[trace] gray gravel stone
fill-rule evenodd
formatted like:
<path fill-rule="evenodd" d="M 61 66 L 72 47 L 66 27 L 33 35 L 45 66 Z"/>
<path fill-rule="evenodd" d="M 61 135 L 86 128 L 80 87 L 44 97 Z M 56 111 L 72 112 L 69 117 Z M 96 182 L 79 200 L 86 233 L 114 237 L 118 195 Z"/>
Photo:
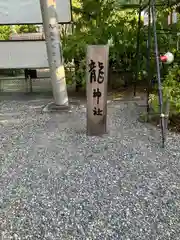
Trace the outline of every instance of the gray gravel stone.
<path fill-rule="evenodd" d="M 1 170 L 0 185 L 1 189 L 0 198 L 1 213 L 0 218 L 2 239 L 33 240 L 39 239 L 46 240 L 96 239 L 109 240 L 176 240 L 180 239 L 180 149 L 180 135 L 173 133 L 168 133 L 168 139 L 166 149 L 160 149 L 160 131 L 152 126 L 138 122 L 138 110 L 133 103 L 110 103 L 108 109 L 108 123 L 109 133 L 102 137 L 87 137 L 85 133 L 86 121 L 86 113 L 83 106 L 71 108 L 71 112 L 65 112 L 61 114 L 55 114 L 41 113 L 41 107 L 49 101 L 49 99 L 16 101 L 7 100 L 0 103 L 0 143 Z"/>

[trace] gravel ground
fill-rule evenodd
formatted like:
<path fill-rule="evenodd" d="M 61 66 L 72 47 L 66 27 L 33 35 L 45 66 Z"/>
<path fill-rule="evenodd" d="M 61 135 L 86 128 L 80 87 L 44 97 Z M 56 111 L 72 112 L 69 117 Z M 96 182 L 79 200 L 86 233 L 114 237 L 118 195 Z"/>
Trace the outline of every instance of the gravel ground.
<path fill-rule="evenodd" d="M 84 107 L 73 107 L 72 112 L 57 114 L 41 114 L 40 109 L 44 103 L 50 102 L 48 98 L 39 100 L 19 101 L 4 100 L 0 104 L 0 142 L 1 170 L 0 185 L 1 189 L 0 198 L 1 212 L 0 216 L 1 228 L 1 239 L 27 240 L 69 240 L 73 239 L 84 240 L 89 239 L 106 240 L 172 240 L 180 239 L 180 149 L 180 136 L 169 132 L 167 145 L 165 150 L 160 148 L 160 132 L 152 126 L 137 121 L 138 111 L 133 103 L 110 103 L 108 109 L 108 121 L 109 133 L 102 137 L 86 137 L 85 133 L 86 115 Z"/>

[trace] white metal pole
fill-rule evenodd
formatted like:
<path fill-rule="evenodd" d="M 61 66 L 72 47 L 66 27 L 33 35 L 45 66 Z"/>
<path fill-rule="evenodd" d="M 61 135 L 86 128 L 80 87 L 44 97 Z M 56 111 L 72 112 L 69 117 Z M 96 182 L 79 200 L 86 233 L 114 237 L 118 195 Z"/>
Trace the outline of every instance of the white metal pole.
<path fill-rule="evenodd" d="M 50 69 L 51 77 L 53 92 L 54 100 L 56 105 L 68 105 L 68 99 L 66 82 L 65 77 L 64 65 L 63 65 L 61 49 L 60 44 L 60 35 L 58 26 L 58 22 L 56 8 L 56 0 L 40 0 L 40 4 L 42 16 L 44 32 L 46 41 L 47 52 L 49 65 Z"/>

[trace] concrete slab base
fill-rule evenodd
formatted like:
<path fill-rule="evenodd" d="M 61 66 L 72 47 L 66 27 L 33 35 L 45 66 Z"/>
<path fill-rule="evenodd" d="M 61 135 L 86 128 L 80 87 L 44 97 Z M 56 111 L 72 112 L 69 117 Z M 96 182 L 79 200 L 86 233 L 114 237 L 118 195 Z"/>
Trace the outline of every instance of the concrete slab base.
<path fill-rule="evenodd" d="M 53 102 L 48 103 L 46 106 L 43 106 L 42 111 L 44 113 L 56 112 L 58 113 L 66 111 L 66 112 L 70 112 L 71 110 L 74 106 L 78 106 L 80 105 L 80 101 L 76 100 L 71 100 L 68 105 L 57 105 Z"/>

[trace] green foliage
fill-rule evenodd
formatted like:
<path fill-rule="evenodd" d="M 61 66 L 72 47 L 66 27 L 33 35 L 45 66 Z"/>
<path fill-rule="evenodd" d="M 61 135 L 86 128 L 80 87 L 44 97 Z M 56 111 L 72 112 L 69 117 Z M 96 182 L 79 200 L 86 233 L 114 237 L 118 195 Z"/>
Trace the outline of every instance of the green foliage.
<path fill-rule="evenodd" d="M 175 112 L 173 111 L 180 113 L 180 70 L 178 65 L 176 63 L 169 71 L 169 73 L 166 78 L 163 84 L 163 92 L 164 96 L 169 96 L 169 99 L 171 108 L 171 112 Z"/>
<path fill-rule="evenodd" d="M 10 26 L 0 26 L 0 40 L 8 40 L 11 32 L 11 30 Z"/>
<path fill-rule="evenodd" d="M 110 39 L 112 43 L 110 47 L 110 55 L 109 57 L 110 67 L 116 70 L 125 71 L 129 71 L 134 72 L 136 68 L 136 62 L 135 58 L 136 47 L 137 25 L 137 16 L 134 11 L 127 10 L 125 11 L 119 10 L 117 11 L 115 7 L 115 1 L 113 0 L 102 1 L 86 0 L 79 0 L 73 1 L 73 8 L 74 30 L 72 35 L 63 36 L 62 41 L 63 45 L 64 57 L 66 63 L 71 62 L 74 58 L 76 62 L 81 62 L 76 68 L 76 78 L 81 78 L 81 81 L 84 81 L 85 76 L 83 76 L 83 71 L 85 73 L 85 66 L 81 63 L 85 63 L 86 50 L 87 44 L 107 44 Z M 143 43 L 142 45 L 145 50 L 145 46 L 143 36 L 143 32 L 140 37 Z M 79 69 L 81 64 L 82 69 Z"/>
<path fill-rule="evenodd" d="M 105 1 L 107 2 L 101 1 L 86 0 L 84 1 L 80 0 L 73 2 L 73 12 L 74 26 L 74 30 L 72 35 L 65 35 L 61 38 L 62 40 L 64 56 L 65 63 L 71 62 L 73 58 L 75 61 L 76 76 L 76 80 L 80 82 L 85 82 L 85 64 L 86 48 L 88 44 L 107 44 L 108 40 L 112 37 L 112 32 L 114 27 L 113 24 L 114 20 L 110 23 L 110 19 L 112 19 L 114 13 L 113 6 L 113 1 L 111 0 Z"/>
<path fill-rule="evenodd" d="M 35 25 L 19 25 L 15 27 L 15 29 L 17 32 L 18 33 L 23 33 L 36 32 L 36 28 Z M 8 40 L 10 35 L 12 31 L 11 26 L 0 26 L 0 40 Z"/>
<path fill-rule="evenodd" d="M 133 77 L 137 69 L 137 61 L 140 67 L 139 80 L 144 80 L 146 74 L 147 60 L 147 48 L 146 43 L 148 34 L 147 33 L 147 28 L 143 26 L 143 22 L 141 22 L 140 41 L 140 56 L 138 60 L 136 57 L 137 37 L 138 19 L 138 9 L 134 10 L 117 8 L 117 4 L 124 4 L 123 0 L 121 1 L 109 0 L 105 1 L 99 0 L 100 1 L 90 0 L 73 0 L 73 8 L 74 30 L 72 35 L 64 35 L 62 38 L 65 63 L 71 62 L 73 58 L 78 62 L 84 61 L 86 54 L 86 48 L 88 44 L 107 44 L 109 40 L 111 40 L 109 60 L 109 65 L 112 70 L 123 72 L 131 72 Z M 161 31 L 158 35 L 158 40 L 160 53 L 164 53 L 169 49 L 169 45 L 175 45 L 176 43 L 172 36 L 169 35 L 167 31 Z M 168 13 L 166 9 L 158 11 L 157 29 L 168 28 L 167 23 L 167 17 Z M 151 67 L 152 77 L 156 69 L 155 59 L 151 58 Z M 153 33 L 152 36 L 152 50 L 151 55 L 153 55 L 154 49 Z M 76 74 L 79 70 L 83 81 L 82 73 L 82 69 L 76 68 Z M 137 0 L 133 1 L 129 1 L 128 3 L 137 3 Z"/>
<path fill-rule="evenodd" d="M 15 28 L 16 32 L 19 33 L 31 33 L 36 32 L 36 26 L 34 25 L 17 25 Z"/>
<path fill-rule="evenodd" d="M 170 68 L 167 75 L 166 76 L 164 81 L 163 82 L 163 96 L 164 102 L 167 98 L 169 100 L 170 106 L 170 115 L 172 115 L 180 113 L 180 70 L 178 64 L 174 64 L 174 66 L 170 67 Z M 157 112 L 159 111 L 159 103 L 158 98 L 156 94 L 152 94 L 150 97 L 152 105 L 154 111 Z"/>

